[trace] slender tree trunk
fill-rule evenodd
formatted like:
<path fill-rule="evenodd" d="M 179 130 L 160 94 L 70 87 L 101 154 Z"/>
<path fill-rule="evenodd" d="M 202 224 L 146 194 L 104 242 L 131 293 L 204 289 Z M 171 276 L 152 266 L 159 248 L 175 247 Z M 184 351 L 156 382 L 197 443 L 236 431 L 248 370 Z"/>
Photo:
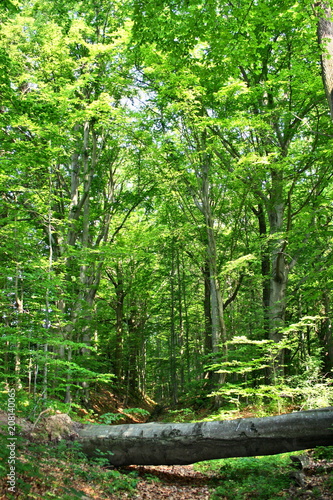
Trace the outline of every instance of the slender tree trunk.
<path fill-rule="evenodd" d="M 315 5 L 318 18 L 317 35 L 318 33 L 318 41 L 323 52 L 321 56 L 322 76 L 325 90 L 329 107 L 332 120 L 333 120 L 333 34 L 332 11 L 328 2 L 317 2 Z"/>
<path fill-rule="evenodd" d="M 210 180 L 211 168 L 211 156 L 207 152 L 207 132 L 206 130 L 201 133 L 200 141 L 198 143 L 198 149 L 200 152 L 200 170 L 197 170 L 197 178 L 199 185 L 199 196 L 200 202 L 194 195 L 194 201 L 204 217 L 205 229 L 204 241 L 206 246 L 206 255 L 204 271 L 205 287 L 204 305 L 205 317 L 205 350 L 209 350 L 213 355 L 215 363 L 220 361 L 219 354 L 226 355 L 227 351 L 226 338 L 226 331 L 224 319 L 224 311 L 223 302 L 218 273 L 217 258 L 217 250 L 215 234 L 214 221 L 212 210 L 212 197 Z M 224 383 L 225 379 L 225 374 L 208 373 L 204 375 L 209 378 L 211 384 L 217 386 Z M 219 404 L 218 396 L 215 404 Z M 210 321 L 210 332 L 208 327 Z"/>
<path fill-rule="evenodd" d="M 284 212 L 283 173 L 277 170 L 272 170 L 271 175 L 272 182 L 271 193 L 268 210 L 271 240 L 271 270 L 270 291 L 268 317 L 269 325 L 269 339 L 279 342 L 282 338 L 282 329 L 284 325 L 285 318 L 286 296 L 286 291 L 288 275 L 288 267 L 286 262 L 285 251 L 287 241 L 283 235 L 284 223 L 283 225 Z"/>
<path fill-rule="evenodd" d="M 206 325 L 205 346 L 206 349 L 211 346 L 211 352 L 215 357 L 214 361 L 218 363 L 219 359 L 217 356 L 219 353 L 226 354 L 226 335 L 224 317 L 223 302 L 219 282 L 217 267 L 217 252 L 215 239 L 213 218 L 211 212 L 208 182 L 208 172 L 203 172 L 202 201 L 203 213 L 205 218 L 207 242 L 207 258 L 206 262 L 207 268 L 207 274 L 205 278 L 208 278 L 208 282 L 205 283 L 205 309 L 206 313 L 205 320 Z M 225 380 L 225 374 L 210 373 L 208 376 L 212 386 L 223 384 Z M 210 319 L 210 333 L 208 330 L 208 322 Z M 219 405 L 219 400 L 217 396 L 215 404 Z M 210 311 L 208 314 L 208 305 L 210 305 Z"/>
<path fill-rule="evenodd" d="M 270 266 L 271 268 L 267 238 L 267 229 L 265 213 L 262 202 L 260 203 L 257 209 L 253 207 L 253 211 L 257 218 L 259 227 L 259 233 L 261 241 L 261 265 L 262 287 L 262 297 L 264 316 L 264 328 L 268 338 L 269 336 L 269 317 L 270 293 Z"/>
<path fill-rule="evenodd" d="M 126 294 L 124 290 L 122 271 L 119 265 L 117 265 L 117 276 L 115 288 L 116 296 L 116 344 L 114 364 L 114 371 L 119 384 L 122 378 L 123 368 L 123 339 L 124 331 L 123 333 L 124 323 L 124 302 Z"/>
<path fill-rule="evenodd" d="M 206 258 L 204 264 L 204 268 L 203 266 L 202 271 L 204 278 L 204 327 L 205 325 L 204 332 L 205 332 L 204 339 L 205 339 L 204 344 L 204 350 L 205 354 L 209 354 L 213 352 L 212 339 L 212 329 L 211 306 L 211 297 L 210 276 L 210 272 L 208 258 Z"/>
<path fill-rule="evenodd" d="M 43 378 L 43 400 L 46 401 L 48 397 L 48 360 L 47 362 L 48 354 L 48 345 L 46 342 L 44 345 L 44 353 L 45 359 L 44 359 Z"/>
<path fill-rule="evenodd" d="M 211 314 L 212 342 L 212 352 L 219 352 L 221 349 L 221 344 L 224 352 L 226 343 L 226 333 L 224 320 L 223 301 L 219 282 L 217 266 L 217 251 L 215 238 L 214 221 L 211 208 L 210 187 L 209 179 L 210 161 L 210 157 L 204 152 L 201 169 L 201 191 L 202 211 L 205 219 L 207 243 L 207 261 L 209 269 L 210 290 Z M 205 138 L 203 138 L 203 146 L 205 149 Z"/>
<path fill-rule="evenodd" d="M 67 360 L 69 365 L 66 374 L 66 386 L 65 403 L 70 403 L 72 399 L 72 395 L 71 388 L 73 382 L 72 379 L 72 373 L 70 368 L 70 364 L 72 360 L 72 348 L 68 346 L 67 355 Z"/>
<path fill-rule="evenodd" d="M 16 267 L 15 286 L 15 299 L 17 315 L 17 320 L 16 318 L 18 328 L 21 328 L 22 316 L 24 312 L 23 303 L 23 289 L 20 285 L 20 271 L 18 263 Z M 15 375 L 15 384 L 17 389 L 22 389 L 21 374 L 21 356 L 20 352 L 21 348 L 21 343 L 17 340 L 15 347 L 15 363 L 14 367 Z"/>
<path fill-rule="evenodd" d="M 126 322 L 128 327 L 128 356 L 126 374 L 127 372 L 127 386 L 128 390 L 127 397 L 134 396 L 144 392 L 142 386 L 144 381 L 145 365 L 145 347 L 144 330 L 147 317 L 144 309 L 144 305 L 140 303 L 133 303 L 131 307 L 130 315 Z"/>
<path fill-rule="evenodd" d="M 171 255 L 171 264 L 170 287 L 170 354 L 170 394 L 173 404 L 177 404 L 178 400 L 178 391 L 177 368 L 177 344 L 176 321 L 176 308 L 175 285 L 174 281 L 176 277 L 175 249 L 174 239 L 172 240 Z"/>
<path fill-rule="evenodd" d="M 329 374 L 332 372 L 333 364 L 333 336 L 331 314 L 330 300 L 330 296 L 328 290 L 323 291 L 323 302 L 325 314 L 325 317 L 322 321 L 320 331 L 320 340 L 322 344 L 323 348 L 323 352 L 324 366 L 325 373 Z"/>
<path fill-rule="evenodd" d="M 184 342 L 184 327 L 183 312 L 182 278 L 180 264 L 180 259 L 179 250 L 180 249 L 176 248 L 176 257 L 177 279 L 177 295 L 178 301 L 179 323 L 179 329 L 178 342 L 180 363 L 179 364 L 179 388 L 182 393 L 184 388 L 185 376 L 185 369 L 184 359 L 185 355 Z"/>
<path fill-rule="evenodd" d="M 47 336 L 51 327 L 50 314 L 51 306 L 49 298 L 50 298 L 50 289 L 52 277 L 53 259 L 53 248 L 52 225 L 52 168 L 50 165 L 49 176 L 49 187 L 48 214 L 48 236 L 49 258 L 47 274 L 48 284 L 46 291 L 45 298 L 46 311 L 45 320 L 45 325 Z M 44 353 L 45 359 L 44 359 L 43 382 L 43 398 L 45 402 L 48 397 L 48 354 L 49 348 L 47 339 L 44 345 Z"/>
<path fill-rule="evenodd" d="M 184 256 L 182 253 L 182 269 L 181 292 L 184 306 L 185 326 L 185 346 L 186 368 L 186 379 L 187 384 L 191 380 L 190 365 L 191 364 L 189 339 L 190 335 L 190 329 L 188 313 L 188 307 L 186 289 L 186 278 L 185 271 Z"/>

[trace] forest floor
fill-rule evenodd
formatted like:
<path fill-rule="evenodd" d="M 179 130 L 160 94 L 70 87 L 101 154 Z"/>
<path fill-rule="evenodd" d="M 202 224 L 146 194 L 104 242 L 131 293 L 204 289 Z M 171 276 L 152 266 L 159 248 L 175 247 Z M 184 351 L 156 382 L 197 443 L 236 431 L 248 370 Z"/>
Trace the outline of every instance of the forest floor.
<path fill-rule="evenodd" d="M 211 500 L 253 500 L 257 499 L 268 500 L 274 500 L 269 492 L 261 491 L 254 489 L 246 491 L 238 491 L 227 484 L 225 494 L 218 488 L 224 481 L 219 473 L 213 472 L 208 475 L 198 472 L 192 465 L 169 467 L 162 466 L 146 467 L 140 467 L 139 475 L 142 479 L 138 484 L 136 493 L 131 498 L 138 500 L 150 499 L 193 500 L 198 499 Z M 327 475 L 327 469 L 333 470 L 333 464 L 326 461 L 324 465 L 322 460 L 321 464 L 313 462 L 308 472 L 302 474 L 302 479 L 297 474 L 291 479 L 289 487 L 276 492 L 275 498 L 311 500 L 309 499 L 328 500 L 333 499 L 332 478 Z M 159 483 L 145 481 L 146 476 L 158 478 Z M 322 473 L 325 468 L 326 472 Z"/>
<path fill-rule="evenodd" d="M 181 500 L 192 500 L 196 499 L 209 500 L 212 489 L 212 477 L 195 470 L 193 466 L 189 465 L 185 466 L 131 466 L 131 470 L 138 472 L 139 481 L 135 492 L 132 496 L 133 500 L 152 500 L 156 499 Z"/>
<path fill-rule="evenodd" d="M 251 457 L 236 459 L 217 460 L 186 466 L 131 466 L 119 468 L 111 468 L 102 457 L 90 463 L 77 448 L 70 446 L 68 441 L 62 440 L 58 443 L 47 442 L 44 437 L 53 432 L 48 423 L 48 418 L 44 414 L 35 428 L 32 423 L 19 418 L 18 423 L 23 431 L 23 437 L 17 441 L 16 484 L 15 492 L 8 491 L 6 447 L 6 436 L 0 433 L 0 437 L 3 441 L 0 445 L 0 500 L 127 500 L 251 500 L 310 499 L 333 500 L 333 448 L 323 448 L 314 453 L 312 451 L 266 457 Z M 7 423 L 7 415 L 0 411 L 0 425 Z M 249 416 L 247 411 L 245 414 L 234 414 L 233 418 Z M 34 436 L 32 440 L 27 438 L 27 434 Z M 171 411 L 169 417 L 176 413 Z"/>
<path fill-rule="evenodd" d="M 312 472 L 308 471 L 301 480 L 290 480 L 289 486 L 278 491 L 274 495 L 264 488 L 259 491 L 252 487 L 245 491 L 243 487 L 239 490 L 232 487 L 232 482 L 228 480 L 224 481 L 220 474 L 215 471 L 209 474 L 196 471 L 194 466 L 133 466 L 111 471 L 108 483 L 104 482 L 107 470 L 94 466 L 92 475 L 91 465 L 82 465 L 79 473 L 77 463 L 66 462 L 53 459 L 39 464 L 39 475 L 36 474 L 36 463 L 34 472 L 20 474 L 20 484 L 15 495 L 9 495 L 4 479 L 0 481 L 0 499 L 45 500 L 49 499 L 66 500 L 164 500 L 254 500 L 293 499 L 308 500 L 312 499 L 323 500 L 332 500 L 333 496 L 332 481 L 332 476 L 327 473 L 327 468 L 332 470 L 333 464 L 326 461 L 324 464 L 311 464 Z"/>

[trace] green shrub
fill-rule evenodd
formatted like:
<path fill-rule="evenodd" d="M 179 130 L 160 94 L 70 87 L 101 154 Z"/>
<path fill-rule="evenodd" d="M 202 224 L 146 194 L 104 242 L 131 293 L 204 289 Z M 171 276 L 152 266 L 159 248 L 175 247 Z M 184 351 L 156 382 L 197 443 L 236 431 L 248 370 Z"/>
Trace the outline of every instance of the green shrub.
<path fill-rule="evenodd" d="M 329 460 L 333 460 L 333 446 L 325 446 L 327 447 L 321 446 L 317 446 L 319 447 L 316 447 L 313 453 L 313 458 L 316 459 L 320 459 L 318 460 L 324 459 Z"/>
<path fill-rule="evenodd" d="M 250 500 L 254 499 L 263 500 L 273 500 L 281 498 L 281 492 L 290 486 L 290 481 L 288 474 L 290 468 L 290 454 L 284 454 L 282 455 L 263 457 L 255 457 L 235 458 L 206 462 L 196 465 L 202 472 L 215 470 L 220 472 L 221 483 L 211 495 L 211 500 Z"/>
<path fill-rule="evenodd" d="M 163 420 L 165 422 L 188 422 L 194 419 L 195 419 L 195 413 L 192 409 L 188 408 L 182 408 L 184 409 L 174 410 L 168 410 L 167 414 Z"/>
<path fill-rule="evenodd" d="M 145 417 L 149 415 L 150 413 L 146 410 L 139 408 L 128 408 L 130 409 L 125 409 L 120 413 L 106 413 L 100 416 L 99 419 L 100 422 L 106 424 L 113 424 L 120 421 L 124 419 L 124 416 L 129 415 L 139 417 Z"/>
<path fill-rule="evenodd" d="M 136 488 L 138 480 L 137 475 L 134 471 L 126 475 L 114 470 L 110 470 L 112 471 L 108 471 L 108 477 L 112 480 L 107 488 L 108 492 L 112 493 L 120 491 L 132 491 Z"/>

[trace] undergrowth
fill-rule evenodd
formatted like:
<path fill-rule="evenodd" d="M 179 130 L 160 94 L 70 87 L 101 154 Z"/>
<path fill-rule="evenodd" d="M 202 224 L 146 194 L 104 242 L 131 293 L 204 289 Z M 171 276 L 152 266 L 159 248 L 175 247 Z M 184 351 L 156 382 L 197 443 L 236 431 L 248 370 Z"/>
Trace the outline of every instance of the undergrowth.
<path fill-rule="evenodd" d="M 49 499 L 76 500 L 87 495 L 86 489 L 99 489 L 103 498 L 109 498 L 109 493 L 120 497 L 123 492 L 133 492 L 137 484 L 137 476 L 135 472 L 125 474 L 109 468 L 107 458 L 102 453 L 98 458 L 89 461 L 81 451 L 81 446 L 77 443 L 70 443 L 62 441 L 56 445 L 34 443 L 28 442 L 22 438 L 17 438 L 16 445 L 16 455 L 15 472 L 16 478 L 15 492 L 11 493 L 8 488 L 7 476 L 8 472 L 8 452 L 6 435 L 0 434 L 0 499 L 13 500 L 19 498 L 30 500 L 38 498 Z"/>
<path fill-rule="evenodd" d="M 20 497 L 29 500 L 41 498 L 48 500 L 52 499 L 73 500 L 89 496 L 89 491 L 98 492 L 98 498 L 129 498 L 133 496 L 139 479 L 137 472 L 111 469 L 107 455 L 100 452 L 97 458 L 90 460 L 82 453 L 80 444 L 64 441 L 57 444 L 32 442 L 18 436 L 16 443 L 16 492 L 12 495 L 8 490 L 7 478 L 8 472 L 8 437 L 0 432 L 0 500 L 15 500 Z M 274 500 L 290 498 L 289 491 L 292 481 L 290 474 L 292 470 L 290 456 L 299 452 L 261 457 L 232 458 L 203 462 L 193 465 L 195 469 L 210 476 L 214 475 L 213 485 L 210 500 Z M 164 416 L 164 421 L 175 421 L 180 422 L 197 421 L 199 415 L 191 408 L 182 408 L 175 410 L 168 410 Z M 247 416 L 247 412 L 254 414 L 258 413 L 258 408 L 249 407 L 238 413 L 234 410 L 228 411 L 220 409 L 204 420 L 211 420 Z M 333 460 L 333 447 L 318 447 L 312 455 L 315 460 Z M 135 416 L 145 416 L 146 411 L 134 407 L 123 412 Z M 333 493 L 333 474 L 327 474 L 325 478 L 327 489 Z M 108 413 L 98 418 L 100 422 L 112 423 L 115 414 Z"/>
<path fill-rule="evenodd" d="M 212 494 L 210 500 L 245 500 L 249 499 L 264 500 L 276 500 L 284 497 L 284 492 L 289 488 L 291 481 L 289 477 L 289 473 L 291 469 L 290 454 L 282 454 L 282 455 L 259 457 L 232 458 L 203 462 L 195 465 L 196 470 L 205 473 L 210 473 L 214 472 L 219 474 L 219 485 Z"/>

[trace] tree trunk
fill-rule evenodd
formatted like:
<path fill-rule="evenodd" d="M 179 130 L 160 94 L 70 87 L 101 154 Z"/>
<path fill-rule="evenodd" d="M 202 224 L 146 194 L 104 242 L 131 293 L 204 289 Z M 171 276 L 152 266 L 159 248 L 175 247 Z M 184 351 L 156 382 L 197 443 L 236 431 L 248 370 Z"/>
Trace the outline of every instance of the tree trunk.
<path fill-rule="evenodd" d="M 321 58 L 322 76 L 326 94 L 332 120 L 333 120 L 333 43 L 333 33 L 332 12 L 328 3 L 324 2 L 318 2 L 315 7 L 319 7 L 319 12 L 317 13 L 318 19 L 318 26 L 317 30 L 318 36 L 318 41 L 323 51 Z"/>
<path fill-rule="evenodd" d="M 156 423 L 117 425 L 86 425 L 81 429 L 77 430 L 79 441 L 82 445 L 83 452 L 89 456 L 98 456 L 98 450 L 105 453 L 110 452 L 110 463 L 116 466 L 133 465 L 179 465 L 195 463 L 199 461 L 224 458 L 269 455 L 323 446 L 333 445 L 333 407 L 321 409 L 299 412 L 271 417 L 238 419 L 234 420 L 192 423 Z"/>
<path fill-rule="evenodd" d="M 271 170 L 271 189 L 270 198 L 267 209 L 270 228 L 271 250 L 270 248 L 271 258 L 271 270 L 270 291 L 268 317 L 269 323 L 269 339 L 279 342 L 282 338 L 282 329 L 284 325 L 285 318 L 286 296 L 286 291 L 288 275 L 288 268 L 285 256 L 285 249 L 288 242 L 283 234 L 284 224 L 284 206 L 283 183 L 283 172 L 273 169 Z"/>
<path fill-rule="evenodd" d="M 124 303 L 127 293 L 124 289 L 124 282 L 123 271 L 121 265 L 117 263 L 115 271 L 115 276 L 113 277 L 111 272 L 107 272 L 108 277 L 112 282 L 115 288 L 116 299 L 115 302 L 116 324 L 116 342 L 114 358 L 114 372 L 117 378 L 118 383 L 120 384 L 122 378 L 123 372 L 123 338 L 124 334 L 123 330 L 124 320 Z"/>
<path fill-rule="evenodd" d="M 330 296 L 329 292 L 326 288 L 323 292 L 323 297 L 322 299 L 324 307 L 325 314 L 324 319 L 321 320 L 321 326 L 319 330 L 319 338 L 323 348 L 324 372 L 329 375 L 332 371 L 333 365 L 333 338 L 331 314 Z"/>
<path fill-rule="evenodd" d="M 175 241 L 173 237 L 171 245 L 171 262 L 170 285 L 170 336 L 169 349 L 170 371 L 170 397 L 173 404 L 176 405 L 178 402 L 178 392 L 177 347 L 177 342 L 176 311 L 175 283 L 176 276 L 175 261 Z"/>
<path fill-rule="evenodd" d="M 212 353 L 226 352 L 226 330 L 224 320 L 223 302 L 218 275 L 217 256 L 217 250 L 214 225 L 214 218 L 212 212 L 211 188 L 210 183 L 211 158 L 206 151 L 206 131 L 203 131 L 201 141 L 202 157 L 200 174 L 196 174 L 201 185 L 201 191 L 200 195 L 201 201 L 201 205 L 197 207 L 200 208 L 205 220 L 206 230 L 207 254 L 207 263 L 209 268 L 210 286 L 211 327 Z M 223 382 L 224 377 L 219 374 L 219 382 Z"/>
<path fill-rule="evenodd" d="M 264 330 L 269 338 L 269 313 L 268 315 L 270 300 L 270 271 L 271 267 L 269 251 L 267 240 L 267 228 L 264 208 L 262 203 L 259 203 L 258 208 L 252 207 L 252 210 L 257 218 L 258 222 L 259 230 L 259 234 L 262 241 L 261 246 L 261 265 L 262 287 L 262 296 L 264 316 Z"/>
<path fill-rule="evenodd" d="M 211 310 L 211 302 L 210 271 L 209 266 L 208 257 L 206 257 L 204 262 L 204 266 L 202 267 L 202 271 L 204 279 L 204 322 L 205 320 L 204 327 L 204 352 L 206 355 L 211 353 L 213 349 L 212 346 L 212 330 L 211 323 L 212 325 Z"/>

